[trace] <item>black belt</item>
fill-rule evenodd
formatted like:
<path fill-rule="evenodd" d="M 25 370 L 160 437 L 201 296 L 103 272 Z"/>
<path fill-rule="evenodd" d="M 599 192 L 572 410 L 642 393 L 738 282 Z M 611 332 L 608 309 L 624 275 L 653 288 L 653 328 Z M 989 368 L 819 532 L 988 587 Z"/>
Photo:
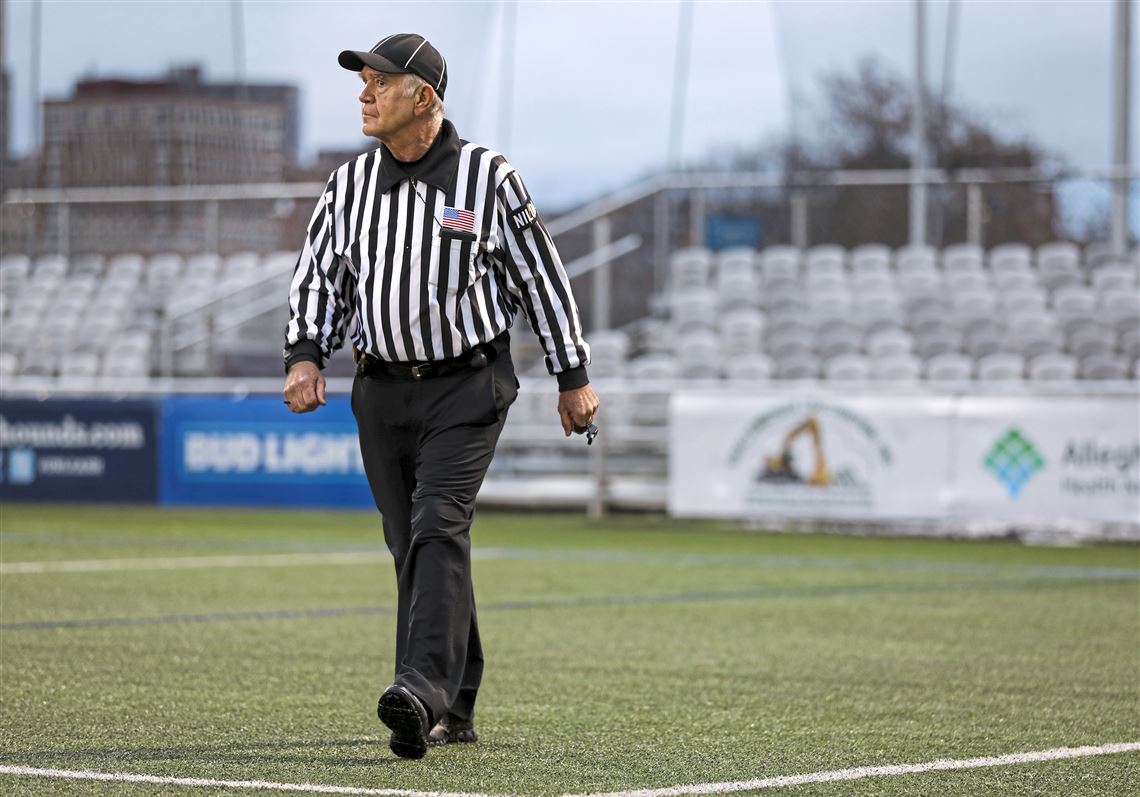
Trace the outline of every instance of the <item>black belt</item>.
<path fill-rule="evenodd" d="M 358 376 L 371 378 L 382 377 L 405 381 L 420 381 L 445 376 L 467 370 L 478 370 L 485 367 L 496 358 L 496 349 L 489 344 L 480 344 L 454 358 L 423 362 L 396 362 L 388 361 L 356 350 L 356 372 Z"/>

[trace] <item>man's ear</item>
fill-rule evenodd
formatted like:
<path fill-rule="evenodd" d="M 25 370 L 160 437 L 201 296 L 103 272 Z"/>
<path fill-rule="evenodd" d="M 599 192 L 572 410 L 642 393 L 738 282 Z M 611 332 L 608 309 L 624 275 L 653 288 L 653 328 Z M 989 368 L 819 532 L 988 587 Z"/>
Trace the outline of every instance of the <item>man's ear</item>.
<path fill-rule="evenodd" d="M 421 86 L 416 98 L 416 106 L 417 110 L 427 111 L 432 106 L 434 98 L 434 91 L 426 84 Z"/>

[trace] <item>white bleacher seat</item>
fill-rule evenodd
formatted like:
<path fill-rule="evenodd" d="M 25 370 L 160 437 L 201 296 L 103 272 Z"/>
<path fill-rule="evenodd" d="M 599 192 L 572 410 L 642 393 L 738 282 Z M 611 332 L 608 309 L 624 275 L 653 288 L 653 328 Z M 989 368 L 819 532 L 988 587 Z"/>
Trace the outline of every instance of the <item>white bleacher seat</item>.
<path fill-rule="evenodd" d="M 984 253 L 981 247 L 976 245 L 963 243 L 947 246 L 942 252 L 941 261 L 942 267 L 948 277 L 952 274 L 969 273 L 981 274 L 983 271 Z"/>
<path fill-rule="evenodd" d="M 760 268 L 765 284 L 774 277 L 797 279 L 801 258 L 801 253 L 798 248 L 789 246 L 772 246 L 763 250 L 760 255 Z"/>
<path fill-rule="evenodd" d="M 192 275 L 212 277 L 218 273 L 221 267 L 221 257 L 214 253 L 198 253 L 187 258 L 184 269 L 184 275 L 188 277 Z"/>
<path fill-rule="evenodd" d="M 42 326 L 40 318 L 34 316 L 22 317 L 11 317 L 5 321 L 0 339 L 0 351 L 8 351 L 18 353 L 25 349 L 38 335 Z"/>
<path fill-rule="evenodd" d="M 1130 361 L 1140 356 L 1140 327 L 1132 327 L 1121 332 L 1118 339 L 1118 348 L 1121 354 Z"/>
<path fill-rule="evenodd" d="M 897 355 L 877 359 L 873 359 L 871 363 L 871 373 L 873 378 L 884 381 L 909 382 L 918 380 L 921 375 L 921 364 L 917 358 L 909 355 Z"/>
<path fill-rule="evenodd" d="M 916 350 L 923 358 L 930 359 L 940 355 L 960 352 L 962 345 L 962 336 L 961 332 L 947 325 L 932 326 L 917 330 L 916 339 Z"/>
<path fill-rule="evenodd" d="M 985 382 L 999 382 L 1018 381 L 1023 377 L 1025 366 L 1024 358 L 1019 354 L 1007 351 L 998 351 L 981 357 L 977 360 L 976 371 L 978 380 Z"/>
<path fill-rule="evenodd" d="M 745 278 L 754 279 L 758 278 L 757 255 L 753 249 L 741 247 L 735 247 L 721 251 L 716 258 L 716 280 L 718 285 L 728 281 Z"/>
<path fill-rule="evenodd" d="M 31 268 L 31 261 L 28 256 L 21 254 L 5 254 L 0 257 L 0 285 L 6 285 L 8 281 L 22 282 L 28 278 Z"/>
<path fill-rule="evenodd" d="M 49 280 L 56 283 L 67 274 L 69 266 L 68 259 L 62 255 L 54 254 L 42 255 L 35 260 L 30 273 L 32 280 L 38 282 Z"/>
<path fill-rule="evenodd" d="M 776 358 L 780 360 L 799 355 L 806 356 L 812 354 L 814 341 L 811 331 L 790 326 L 772 328 L 767 337 L 766 343 L 768 352 Z"/>
<path fill-rule="evenodd" d="M 819 272 L 805 274 L 805 285 L 810 297 L 811 294 L 831 293 L 850 294 L 850 289 L 842 273 Z"/>
<path fill-rule="evenodd" d="M 900 276 L 906 274 L 933 272 L 937 272 L 937 254 L 935 249 L 928 245 L 908 245 L 897 250 L 894 257 L 895 269 Z"/>
<path fill-rule="evenodd" d="M 85 275 L 97 279 L 103 276 L 106 266 L 106 259 L 100 255 L 82 255 L 73 259 L 71 265 L 70 272 L 73 276 L 80 275 Z"/>
<path fill-rule="evenodd" d="M 668 380 L 676 378 L 678 374 L 678 366 L 675 358 L 664 354 L 657 353 L 643 355 L 634 359 L 629 362 L 629 373 L 633 378 L 643 380 Z"/>
<path fill-rule="evenodd" d="M 853 275 L 874 273 L 881 274 L 888 274 L 890 270 L 891 257 L 892 253 L 889 247 L 881 244 L 865 244 L 852 249 L 849 256 L 850 268 Z"/>
<path fill-rule="evenodd" d="M 1055 242 L 1039 246 L 1036 252 L 1036 261 L 1039 280 L 1048 290 L 1053 290 L 1063 285 L 1083 282 L 1080 264 L 1080 255 L 1078 247 L 1070 242 Z"/>
<path fill-rule="evenodd" d="M 994 273 L 992 280 L 993 288 L 1002 293 L 1022 293 L 1035 291 L 1040 287 L 1036 277 L 1032 272 L 1007 271 Z"/>
<path fill-rule="evenodd" d="M 587 335 L 587 340 L 591 349 L 591 362 L 589 368 L 590 374 L 599 378 L 617 378 L 623 376 L 625 372 L 625 365 L 630 346 L 629 335 L 619 330 L 602 330 Z"/>
<path fill-rule="evenodd" d="M 1092 242 L 1085 246 L 1083 253 L 1083 260 L 1086 270 L 1091 270 L 1099 267 L 1103 264 L 1117 262 L 1119 258 L 1114 252 L 1111 242 L 1105 241 Z"/>
<path fill-rule="evenodd" d="M 671 299 L 671 318 L 674 326 L 677 330 L 682 331 L 696 327 L 714 327 L 717 319 L 717 295 L 712 291 L 700 289 L 694 289 L 678 293 L 674 293 Z"/>
<path fill-rule="evenodd" d="M 23 353 L 20 357 L 20 373 L 25 376 L 53 376 L 57 368 L 57 355 L 42 348 L 34 348 Z"/>
<path fill-rule="evenodd" d="M 147 285 L 167 288 L 176 282 L 180 275 L 184 266 L 184 259 L 179 255 L 171 253 L 164 253 L 153 256 L 147 264 L 144 272 Z"/>
<path fill-rule="evenodd" d="M 775 373 L 777 378 L 793 380 L 816 379 L 820 372 L 820 365 L 818 360 L 810 354 L 806 354 L 777 359 Z"/>
<path fill-rule="evenodd" d="M 994 247 L 990 250 L 988 258 L 989 270 L 995 277 L 1000 274 L 1019 273 L 1029 273 L 1032 267 L 1033 255 L 1031 248 L 1023 243 L 1006 243 Z"/>
<path fill-rule="evenodd" d="M 898 300 L 894 298 L 878 297 L 869 297 L 855 304 L 854 311 L 854 318 L 869 332 L 893 327 L 903 324 L 904 314 Z"/>
<path fill-rule="evenodd" d="M 1105 292 L 1098 297 L 1098 305 L 1099 315 L 1105 323 L 1112 325 L 1120 332 L 1140 326 L 1140 293 L 1134 290 Z"/>
<path fill-rule="evenodd" d="M 946 288 L 954 294 L 963 293 L 987 293 L 991 290 L 989 282 L 981 271 L 975 272 L 964 271 L 947 274 L 945 281 Z"/>
<path fill-rule="evenodd" d="M 973 362 L 971 358 L 958 352 L 949 351 L 929 357 L 924 364 L 924 373 L 927 380 L 934 382 L 961 382 L 970 380 L 973 372 Z"/>
<path fill-rule="evenodd" d="M 726 378 L 737 381 L 766 381 L 771 378 L 773 369 L 771 360 L 765 355 L 759 353 L 727 359 L 724 365 Z"/>
<path fill-rule="evenodd" d="M 976 329 L 968 329 L 964 336 L 963 347 L 968 354 L 976 359 L 980 359 L 984 357 L 1004 350 L 1008 346 L 1007 337 L 987 326 L 983 326 Z"/>
<path fill-rule="evenodd" d="M 891 327 L 872 332 L 866 336 L 865 349 L 869 356 L 875 359 L 884 359 L 901 356 L 908 356 L 915 350 L 915 341 L 912 333 L 897 327 Z"/>
<path fill-rule="evenodd" d="M 1077 365 L 1075 360 L 1071 357 L 1062 353 L 1052 352 L 1037 355 L 1030 360 L 1028 368 L 1028 376 L 1030 381 L 1037 382 L 1067 382 L 1076 379 Z"/>
<path fill-rule="evenodd" d="M 1057 289 L 1052 295 L 1052 304 L 1059 317 L 1069 317 L 1082 316 L 1091 317 L 1095 314 L 1096 298 L 1092 291 L 1083 286 L 1069 285 Z"/>
<path fill-rule="evenodd" d="M 759 307 L 760 299 L 760 287 L 755 276 L 750 274 L 740 274 L 718 279 L 716 291 L 718 308 L 722 311 L 740 307 Z"/>
<path fill-rule="evenodd" d="M 148 376 L 150 371 L 149 357 L 140 355 L 112 352 L 103 358 L 102 369 L 102 375 L 110 377 L 143 378 Z"/>
<path fill-rule="evenodd" d="M 899 275 L 896 283 L 899 291 L 904 297 L 923 296 L 940 296 L 943 289 L 942 281 L 938 274 L 934 272 L 917 271 Z"/>
<path fill-rule="evenodd" d="M 0 378 L 6 378 L 15 376 L 19 370 L 19 357 L 13 352 L 0 350 Z"/>
<path fill-rule="evenodd" d="M 992 293 L 984 292 L 959 293 L 953 296 L 952 313 L 954 319 L 962 324 L 970 324 L 977 320 L 989 319 L 995 316 L 997 311 L 997 301 Z"/>
<path fill-rule="evenodd" d="M 895 295 L 897 291 L 894 279 L 887 272 L 853 272 L 851 279 L 851 286 L 854 292 L 860 295 Z"/>
<path fill-rule="evenodd" d="M 707 330 L 696 330 L 679 338 L 676 347 L 676 353 L 680 376 L 687 378 L 716 378 L 720 375 L 722 354 L 718 338 L 715 334 Z"/>
<path fill-rule="evenodd" d="M 137 282 L 143 273 L 145 262 L 143 256 L 138 254 L 121 254 L 111 258 L 106 267 L 106 277 L 113 280 Z"/>
<path fill-rule="evenodd" d="M 825 378 L 832 381 L 865 381 L 871 377 L 871 369 L 869 361 L 861 355 L 852 353 L 835 356 L 827 360 L 823 370 Z"/>
<path fill-rule="evenodd" d="M 1098 353 L 1080 359 L 1078 372 L 1082 379 L 1093 380 L 1123 380 L 1128 378 L 1129 372 L 1129 365 L 1123 357 L 1108 353 Z"/>
<path fill-rule="evenodd" d="M 1110 328 L 1098 323 L 1091 323 L 1074 330 L 1068 337 L 1066 347 L 1079 361 L 1095 354 L 1109 354 L 1115 350 L 1116 336 Z"/>
<path fill-rule="evenodd" d="M 1100 293 L 1119 291 L 1136 290 L 1135 275 L 1132 269 L 1122 264 L 1114 263 L 1100 266 L 1092 271 L 1090 275 L 1090 282 L 1094 290 Z"/>
<path fill-rule="evenodd" d="M 724 314 L 720 322 L 721 344 L 725 355 L 733 357 L 760 352 L 765 328 L 765 316 L 758 311 L 743 309 Z"/>
<path fill-rule="evenodd" d="M 88 378 L 96 376 L 100 371 L 100 354 L 93 352 L 80 352 L 70 352 L 60 359 L 59 368 L 59 377 L 82 378 Z"/>
<path fill-rule="evenodd" d="M 1044 290 L 1039 287 L 1031 290 L 1019 290 L 1000 293 L 998 297 L 999 306 L 1008 313 L 1013 314 L 1025 313 L 1031 311 L 1044 311 L 1049 303 Z"/>
<path fill-rule="evenodd" d="M 804 269 L 807 276 L 828 274 L 842 277 L 845 273 L 846 251 L 838 245 L 825 244 L 815 246 L 806 251 L 804 262 Z"/>

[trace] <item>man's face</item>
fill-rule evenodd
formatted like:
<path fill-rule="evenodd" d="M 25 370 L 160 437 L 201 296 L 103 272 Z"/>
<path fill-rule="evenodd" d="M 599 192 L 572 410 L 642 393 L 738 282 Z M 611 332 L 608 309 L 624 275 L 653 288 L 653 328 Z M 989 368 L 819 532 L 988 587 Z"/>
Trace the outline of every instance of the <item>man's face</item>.
<path fill-rule="evenodd" d="M 358 98 L 362 105 L 362 131 L 365 135 L 385 141 L 403 129 L 414 120 L 413 110 L 415 98 L 404 96 L 404 83 L 407 76 L 402 74 L 381 73 L 365 65 L 360 75 L 364 85 Z"/>

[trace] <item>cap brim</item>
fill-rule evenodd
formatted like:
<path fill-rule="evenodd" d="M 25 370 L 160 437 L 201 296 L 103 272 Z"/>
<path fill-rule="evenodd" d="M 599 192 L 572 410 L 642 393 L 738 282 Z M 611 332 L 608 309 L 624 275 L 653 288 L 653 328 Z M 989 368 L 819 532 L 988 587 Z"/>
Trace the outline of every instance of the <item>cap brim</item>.
<path fill-rule="evenodd" d="M 368 66 L 380 72 L 401 74 L 408 73 L 407 69 L 401 67 L 384 57 L 368 51 L 357 51 L 345 50 L 338 55 L 338 63 L 345 69 L 356 72 L 361 72 L 364 66 Z"/>

